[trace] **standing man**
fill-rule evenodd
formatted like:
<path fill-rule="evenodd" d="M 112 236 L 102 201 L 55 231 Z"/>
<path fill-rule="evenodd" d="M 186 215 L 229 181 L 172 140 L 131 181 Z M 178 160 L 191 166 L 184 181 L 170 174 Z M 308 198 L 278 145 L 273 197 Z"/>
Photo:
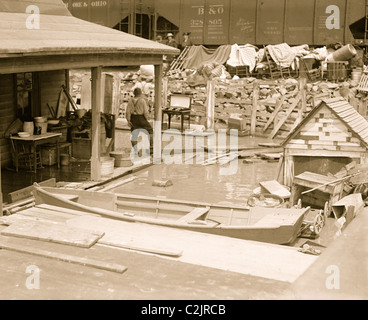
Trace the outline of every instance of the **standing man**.
<path fill-rule="evenodd" d="M 176 40 L 175 39 L 173 34 L 172 33 L 168 33 L 167 36 L 167 40 L 168 38 L 166 45 L 176 48 L 178 48 L 178 45 Z M 167 69 L 170 69 L 170 66 L 174 59 L 174 56 L 172 55 L 167 55 L 166 61 L 167 65 Z"/>
<path fill-rule="evenodd" d="M 141 88 L 134 88 L 134 97 L 129 100 L 126 111 L 126 118 L 132 134 L 131 142 L 134 149 L 137 155 L 137 144 L 139 133 L 143 131 L 144 133 L 148 132 L 149 136 L 150 146 L 150 150 L 153 151 L 153 129 L 151 125 L 148 121 L 149 115 L 148 105 L 146 100 L 143 95 Z"/>
<path fill-rule="evenodd" d="M 172 46 L 170 47 L 178 48 L 178 45 L 175 39 L 173 34 L 172 33 L 168 33 L 167 36 L 167 45 Z"/>
<path fill-rule="evenodd" d="M 181 48 L 182 50 L 186 47 L 188 46 L 192 46 L 193 44 L 192 40 L 190 38 L 190 32 L 185 32 L 184 34 L 183 32 L 183 37 L 184 37 Z"/>

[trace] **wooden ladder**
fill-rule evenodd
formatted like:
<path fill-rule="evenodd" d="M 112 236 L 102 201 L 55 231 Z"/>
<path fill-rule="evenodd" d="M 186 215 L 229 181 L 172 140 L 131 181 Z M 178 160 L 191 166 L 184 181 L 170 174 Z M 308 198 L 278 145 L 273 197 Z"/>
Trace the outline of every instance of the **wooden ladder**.
<path fill-rule="evenodd" d="M 175 59 L 173 61 L 170 66 L 170 70 L 178 70 L 183 71 L 183 65 L 191 47 L 190 46 L 186 46 L 179 56 Z"/>

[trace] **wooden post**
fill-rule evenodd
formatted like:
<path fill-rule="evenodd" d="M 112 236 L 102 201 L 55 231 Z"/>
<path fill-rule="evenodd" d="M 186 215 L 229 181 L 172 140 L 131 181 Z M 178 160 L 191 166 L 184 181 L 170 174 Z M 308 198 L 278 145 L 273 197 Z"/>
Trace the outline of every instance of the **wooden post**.
<path fill-rule="evenodd" d="M 256 118 L 258 105 L 259 87 L 258 82 L 256 81 L 254 81 L 253 94 L 253 99 L 251 115 L 251 121 L 250 132 L 251 136 L 254 136 L 256 132 Z"/>
<path fill-rule="evenodd" d="M 163 107 L 166 107 L 168 102 L 168 79 L 167 77 L 163 77 L 163 81 L 162 79 L 163 85 L 162 93 L 163 99 Z"/>
<path fill-rule="evenodd" d="M 285 151 L 284 160 L 284 185 L 287 186 L 291 187 L 294 179 L 294 165 L 293 156 L 288 155 L 287 152 L 288 151 Z"/>
<path fill-rule="evenodd" d="M 68 92 L 70 92 L 70 74 L 69 69 L 66 69 L 65 72 L 65 87 L 66 87 Z M 68 102 L 66 110 L 69 111 L 70 111 L 70 103 Z"/>
<path fill-rule="evenodd" d="M 80 106 L 82 110 L 83 109 L 90 110 L 91 108 L 91 98 L 92 100 L 91 91 L 91 81 L 90 79 L 91 77 L 88 73 L 87 75 L 83 75 L 82 79 L 81 90 L 80 96 L 81 100 Z"/>
<path fill-rule="evenodd" d="M 212 80 L 208 80 L 207 83 L 207 91 L 206 110 L 206 117 L 207 115 L 206 124 L 206 129 L 214 129 L 214 125 L 215 105 L 215 94 L 214 81 Z"/>
<path fill-rule="evenodd" d="M 2 183 L 1 168 L 1 151 L 0 153 L 0 217 L 3 216 L 3 203 L 2 188 Z"/>
<path fill-rule="evenodd" d="M 92 97 L 91 101 L 92 111 L 92 145 L 91 168 L 91 181 L 99 181 L 101 178 L 101 173 L 100 150 L 100 138 L 101 132 L 100 128 L 101 118 L 101 110 L 103 98 L 102 73 L 102 67 L 93 67 L 92 70 Z"/>
<path fill-rule="evenodd" d="M 154 131 L 153 144 L 153 164 L 157 164 L 161 163 L 161 139 L 162 117 L 162 104 L 166 104 L 166 100 L 162 101 L 163 85 L 163 80 L 162 76 L 163 72 L 163 66 L 163 64 L 155 65 L 155 85 L 154 118 L 154 123 L 153 127 Z M 166 97 L 167 95 L 167 78 L 166 81 Z"/>
<path fill-rule="evenodd" d="M 299 86 L 301 101 L 301 106 L 300 113 L 298 114 L 298 118 L 297 120 L 299 124 L 303 119 L 303 115 L 306 110 L 307 105 L 306 100 L 306 90 L 305 90 L 307 78 L 302 78 L 300 79 L 299 80 Z"/>

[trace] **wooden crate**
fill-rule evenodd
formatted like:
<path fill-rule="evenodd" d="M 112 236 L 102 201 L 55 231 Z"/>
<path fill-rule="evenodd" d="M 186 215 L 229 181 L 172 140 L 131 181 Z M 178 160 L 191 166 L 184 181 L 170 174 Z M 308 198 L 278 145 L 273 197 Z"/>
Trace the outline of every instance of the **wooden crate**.
<path fill-rule="evenodd" d="M 363 73 L 360 80 L 358 87 L 358 91 L 364 92 L 368 92 L 368 75 L 367 73 Z"/>
<path fill-rule="evenodd" d="M 77 159 L 85 159 L 89 160 L 91 158 L 92 152 L 92 144 L 91 139 L 79 138 L 73 138 L 72 141 L 72 156 Z"/>
<path fill-rule="evenodd" d="M 47 144 L 41 147 L 41 161 L 42 165 L 51 166 L 57 164 L 57 148 L 56 144 Z M 66 153 L 70 154 L 71 147 L 71 143 L 60 143 L 59 146 L 59 155 L 63 153 Z"/>
<path fill-rule="evenodd" d="M 234 67 L 229 65 L 227 65 L 227 70 L 233 78 L 235 75 L 241 78 L 244 77 L 248 77 L 250 76 L 249 67 L 247 66 L 238 66 Z"/>
<path fill-rule="evenodd" d="M 60 142 L 67 142 L 68 140 L 68 134 L 69 126 L 51 126 L 49 124 L 48 128 L 48 131 L 51 132 L 58 133 L 62 133 L 62 136 L 60 136 L 59 141 Z"/>
<path fill-rule="evenodd" d="M 346 80 L 348 76 L 348 66 L 349 62 L 347 61 L 340 61 L 336 62 L 327 62 L 327 79 L 330 81 L 337 82 Z"/>

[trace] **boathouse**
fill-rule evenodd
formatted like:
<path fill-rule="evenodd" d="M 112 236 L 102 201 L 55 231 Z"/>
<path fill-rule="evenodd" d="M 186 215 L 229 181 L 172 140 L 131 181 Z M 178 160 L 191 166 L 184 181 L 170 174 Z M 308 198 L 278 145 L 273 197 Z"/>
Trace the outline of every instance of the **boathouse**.
<path fill-rule="evenodd" d="M 359 164 L 366 164 L 368 161 L 367 149 L 368 145 L 368 121 L 361 115 L 344 98 L 339 97 L 324 100 L 309 113 L 283 143 L 284 150 L 283 159 L 284 184 L 288 186 L 292 186 L 294 177 L 306 171 L 322 175 L 335 174 L 343 167 L 353 161 Z"/>

